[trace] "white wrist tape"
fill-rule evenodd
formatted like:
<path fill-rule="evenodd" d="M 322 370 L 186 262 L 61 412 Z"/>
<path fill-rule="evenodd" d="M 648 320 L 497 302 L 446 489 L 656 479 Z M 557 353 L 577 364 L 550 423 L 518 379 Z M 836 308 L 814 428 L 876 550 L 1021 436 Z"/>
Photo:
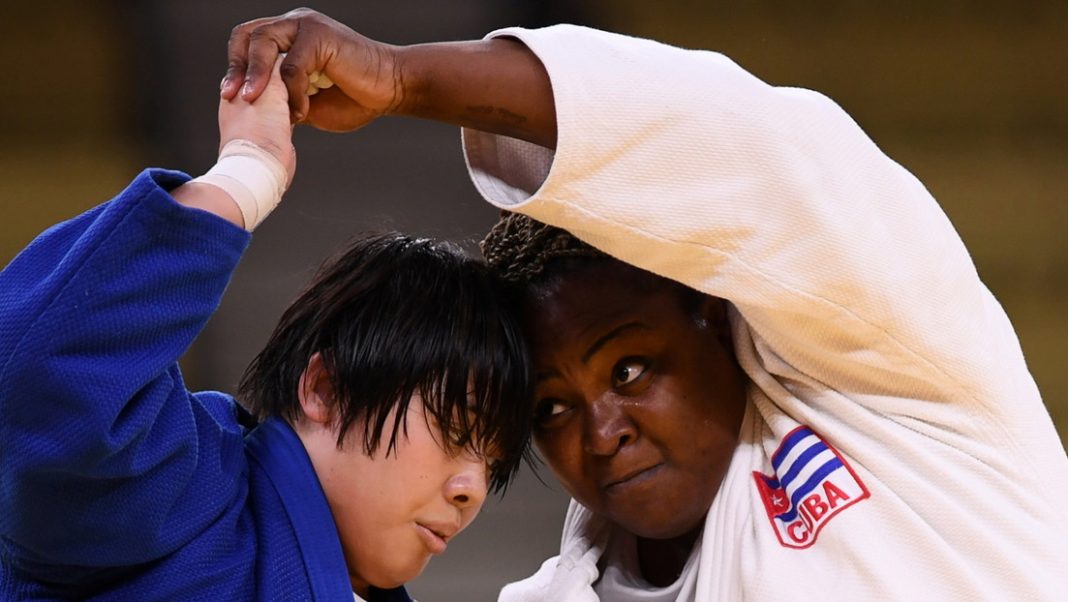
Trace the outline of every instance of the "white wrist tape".
<path fill-rule="evenodd" d="M 206 173 L 192 181 L 211 184 L 224 190 L 236 203 L 243 217 L 246 230 L 253 231 L 279 203 L 287 185 L 287 172 L 281 162 L 261 147 L 246 139 L 234 139 L 224 146 L 215 165 Z"/>

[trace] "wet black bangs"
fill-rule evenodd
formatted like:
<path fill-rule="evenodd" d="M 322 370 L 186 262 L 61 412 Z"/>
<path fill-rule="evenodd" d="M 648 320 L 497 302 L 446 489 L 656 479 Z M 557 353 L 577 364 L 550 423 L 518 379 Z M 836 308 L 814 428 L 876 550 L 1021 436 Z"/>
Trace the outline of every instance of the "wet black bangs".
<path fill-rule="evenodd" d="M 333 352 L 330 364 L 338 400 L 346 400 L 341 435 L 363 418 L 363 443 L 370 454 L 384 443 L 389 454 L 408 425 L 404 420 L 413 395 L 418 394 L 446 449 L 458 453 L 464 449 L 494 457 L 491 484 L 493 491 L 502 491 L 529 450 L 529 384 L 526 351 L 517 326 L 490 274 L 478 262 L 465 258 L 451 269 L 407 269 L 390 279 L 383 303 L 363 305 L 368 315 L 344 320 L 358 328 L 347 332 L 339 331 Z M 418 295 L 408 294 L 414 286 L 423 292 Z M 421 274 L 417 281 L 406 282 L 410 276 Z M 390 422 L 390 411 L 396 406 L 397 410 Z M 348 347 L 337 346 L 348 340 Z"/>
<path fill-rule="evenodd" d="M 445 441 L 458 450 L 464 447 L 492 461 L 491 488 L 496 492 L 503 491 L 525 458 L 529 460 L 530 396 L 526 351 L 517 326 L 502 314 L 502 308 L 498 306 L 489 310 L 468 312 L 464 317 L 471 322 L 454 322 L 452 340 L 460 343 L 459 353 L 442 378 L 427 383 L 427 388 L 422 391 L 428 410 L 434 417 Z"/>
<path fill-rule="evenodd" d="M 333 385 L 335 414 L 339 430 L 339 446 L 356 425 L 366 451 L 373 454 L 384 441 L 389 454 L 407 427 L 406 414 L 414 394 L 422 396 L 426 412 L 438 425 L 447 448 L 467 448 L 483 454 L 491 448 L 496 459 L 491 480 L 494 491 L 502 491 L 524 458 L 530 459 L 529 363 L 518 323 L 509 310 L 512 302 L 487 267 L 451 245 L 392 233 L 361 237 L 319 271 L 305 291 L 285 312 L 267 344 L 245 373 L 239 390 L 245 404 L 257 417 L 280 416 L 294 422 L 303 415 L 298 395 L 299 380 L 312 355 L 320 353 Z"/>
<path fill-rule="evenodd" d="M 495 460 L 491 477 L 492 491 L 502 491 L 525 459 L 532 460 L 530 444 L 530 364 L 517 321 L 510 309 L 516 305 L 485 266 L 448 244 L 394 234 L 363 236 L 321 268 L 299 298 L 286 310 L 262 352 L 251 363 L 240 383 L 239 396 L 256 417 L 281 416 L 294 423 L 303 417 L 298 390 L 301 375 L 315 353 L 320 353 L 333 387 L 333 408 L 341 445 L 352 428 L 357 427 L 367 454 L 373 454 L 384 441 L 389 454 L 407 429 L 406 415 L 413 395 L 421 395 L 427 415 L 436 421 L 446 448 L 469 448 L 481 454 L 491 453 Z"/>

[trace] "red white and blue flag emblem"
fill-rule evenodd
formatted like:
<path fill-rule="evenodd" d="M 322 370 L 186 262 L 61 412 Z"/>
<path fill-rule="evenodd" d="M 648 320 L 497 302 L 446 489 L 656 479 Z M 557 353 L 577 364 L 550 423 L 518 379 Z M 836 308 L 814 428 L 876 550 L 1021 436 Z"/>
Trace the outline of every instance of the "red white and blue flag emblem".
<path fill-rule="evenodd" d="M 830 445 L 807 426 L 801 426 L 788 433 L 771 459 L 773 474 L 768 475 L 755 471 L 753 475 L 773 527 L 782 545 L 791 548 L 807 548 L 815 542 L 820 531 L 827 522 L 843 510 L 868 497 L 870 493 L 843 457 Z"/>

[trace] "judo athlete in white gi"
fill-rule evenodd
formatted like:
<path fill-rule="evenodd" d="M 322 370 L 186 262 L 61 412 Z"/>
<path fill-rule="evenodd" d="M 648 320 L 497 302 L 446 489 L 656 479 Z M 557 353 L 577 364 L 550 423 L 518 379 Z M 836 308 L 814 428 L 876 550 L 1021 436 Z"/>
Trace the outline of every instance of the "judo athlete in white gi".
<path fill-rule="evenodd" d="M 374 42 L 317 13 L 303 10 L 249 23 L 235 30 L 223 96 L 256 97 L 273 57 L 288 50 L 283 68 L 294 118 L 327 130 L 351 130 L 385 113 L 430 118 L 463 125 L 466 157 L 476 186 L 491 204 L 536 219 L 505 218 L 485 243 L 486 259 L 524 286 L 523 312 L 538 377 L 534 440 L 572 498 L 559 552 L 529 579 L 505 587 L 500 600 L 1054 600 L 1068 592 L 1062 501 L 1068 499 L 1068 462 L 1004 311 L 980 280 L 965 248 L 940 207 L 916 178 L 885 155 L 835 103 L 813 91 L 769 86 L 723 56 L 570 26 L 496 31 L 482 41 L 397 47 Z M 308 97 L 308 74 L 323 72 L 337 86 Z"/>

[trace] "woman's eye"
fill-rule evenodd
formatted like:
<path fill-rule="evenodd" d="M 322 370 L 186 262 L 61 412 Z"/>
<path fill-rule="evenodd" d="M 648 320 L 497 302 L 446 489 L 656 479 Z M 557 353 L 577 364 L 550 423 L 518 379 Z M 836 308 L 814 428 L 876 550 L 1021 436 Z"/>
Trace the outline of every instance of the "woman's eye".
<path fill-rule="evenodd" d="M 558 400 L 546 399 L 538 403 L 535 409 L 535 421 L 538 423 L 543 423 L 551 420 L 555 417 L 560 415 L 568 410 L 568 406 L 564 403 Z"/>
<path fill-rule="evenodd" d="M 643 375 L 648 367 L 648 363 L 644 360 L 635 358 L 626 358 L 618 363 L 614 368 L 612 378 L 614 387 L 619 387 L 624 386 L 633 382 Z"/>

